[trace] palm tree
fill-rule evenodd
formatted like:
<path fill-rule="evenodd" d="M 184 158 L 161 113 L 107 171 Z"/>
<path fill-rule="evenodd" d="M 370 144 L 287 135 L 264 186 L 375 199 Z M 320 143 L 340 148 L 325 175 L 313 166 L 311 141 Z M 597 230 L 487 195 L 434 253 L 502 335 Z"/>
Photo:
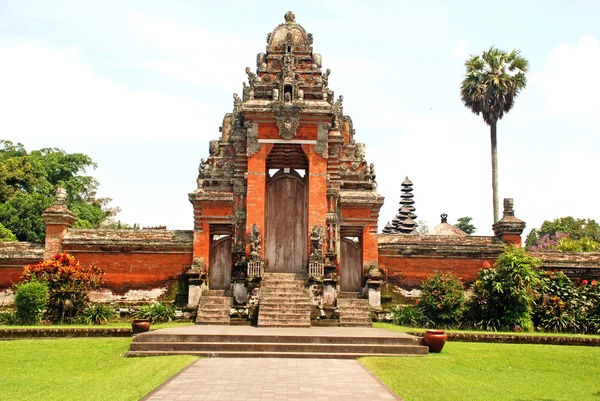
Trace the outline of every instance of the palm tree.
<path fill-rule="evenodd" d="M 482 55 L 473 55 L 465 62 L 466 74 L 461 86 L 461 98 L 465 105 L 477 115 L 481 113 L 485 122 L 490 126 L 491 138 L 493 205 L 494 223 L 499 220 L 498 199 L 497 144 L 496 137 L 496 129 L 497 121 L 510 111 L 519 92 L 526 87 L 526 79 L 525 74 L 528 70 L 529 62 L 521 56 L 517 49 L 509 53 L 491 46 L 488 51 L 484 51 Z"/>

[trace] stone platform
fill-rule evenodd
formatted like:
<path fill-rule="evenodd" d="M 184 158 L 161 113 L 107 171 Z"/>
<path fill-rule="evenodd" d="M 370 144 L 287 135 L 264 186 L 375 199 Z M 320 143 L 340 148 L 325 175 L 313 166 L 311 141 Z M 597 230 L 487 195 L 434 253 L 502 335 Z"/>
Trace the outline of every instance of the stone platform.
<path fill-rule="evenodd" d="M 427 347 L 422 345 L 421 338 L 387 329 L 358 327 L 318 327 L 274 328 L 268 327 L 195 325 L 164 329 L 138 334 L 132 342 L 127 356 L 134 357 L 145 356 L 175 355 L 180 354 L 210 357 L 293 358 L 318 358 L 351 359 L 366 356 L 395 356 L 424 355 L 428 353 Z"/>

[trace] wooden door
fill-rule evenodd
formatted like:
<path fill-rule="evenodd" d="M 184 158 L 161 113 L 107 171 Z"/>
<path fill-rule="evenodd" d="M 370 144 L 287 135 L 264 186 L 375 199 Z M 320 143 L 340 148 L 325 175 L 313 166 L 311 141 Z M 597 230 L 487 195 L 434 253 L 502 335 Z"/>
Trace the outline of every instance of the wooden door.
<path fill-rule="evenodd" d="M 209 273 L 209 281 L 210 289 L 215 290 L 229 290 L 231 281 L 232 255 L 232 239 L 230 235 L 228 235 L 211 241 Z"/>
<path fill-rule="evenodd" d="M 348 292 L 355 292 L 361 290 L 362 278 L 362 247 L 360 241 L 355 241 L 349 238 L 342 237 L 341 242 L 340 273 L 341 277 L 340 285 L 341 291 Z"/>
<path fill-rule="evenodd" d="M 294 169 L 287 173 L 281 170 L 268 180 L 267 189 L 267 205 L 265 239 L 265 253 L 266 267 L 269 272 L 303 273 L 306 268 L 308 259 L 307 236 L 307 208 L 306 181 Z"/>

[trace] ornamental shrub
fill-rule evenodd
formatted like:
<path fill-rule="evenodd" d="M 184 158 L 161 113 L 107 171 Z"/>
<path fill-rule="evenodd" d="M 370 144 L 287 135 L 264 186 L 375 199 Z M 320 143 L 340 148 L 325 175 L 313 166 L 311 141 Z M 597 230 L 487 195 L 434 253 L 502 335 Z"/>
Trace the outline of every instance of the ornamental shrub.
<path fill-rule="evenodd" d="M 81 314 L 81 319 L 84 324 L 93 325 L 100 325 L 107 324 L 113 319 L 117 317 L 117 313 L 113 307 L 106 304 L 96 303 L 88 306 Z"/>
<path fill-rule="evenodd" d="M 83 266 L 72 256 L 66 253 L 60 253 L 48 260 L 39 263 L 26 266 L 23 271 L 23 278 L 27 281 L 37 280 L 45 282 L 49 289 L 49 298 L 47 310 L 47 314 L 50 320 L 55 323 L 71 322 L 85 309 L 89 301 L 87 294 L 89 290 L 97 288 L 101 285 L 103 272 L 100 268 L 92 265 L 88 266 Z"/>
<path fill-rule="evenodd" d="M 421 308 L 413 305 L 407 305 L 405 306 L 397 306 L 392 309 L 392 320 L 394 324 L 403 326 L 416 327 L 425 327 L 431 325 L 431 321 L 426 317 Z"/>
<path fill-rule="evenodd" d="M 135 314 L 137 318 L 149 319 L 153 323 L 161 323 L 168 322 L 174 320 L 175 316 L 175 307 L 172 305 L 166 305 L 160 302 L 156 302 L 148 305 L 141 306 Z"/>
<path fill-rule="evenodd" d="M 17 322 L 24 325 L 33 325 L 40 324 L 49 298 L 49 290 L 46 282 L 34 281 L 25 282 L 15 285 L 15 292 L 14 301 L 16 308 L 16 312 L 15 317 Z"/>
<path fill-rule="evenodd" d="M 579 331 L 577 318 L 579 305 L 580 301 L 577 289 L 571 280 L 561 271 L 546 271 L 541 274 L 540 289 L 540 293 L 533 311 L 533 321 L 536 327 L 544 331 L 555 332 L 575 332 Z"/>
<path fill-rule="evenodd" d="M 441 328 L 448 328 L 458 325 L 462 314 L 465 300 L 463 292 L 463 285 L 459 279 L 453 274 L 448 272 L 437 272 L 432 276 L 427 277 L 421 284 L 421 296 L 418 301 L 418 306 L 433 326 Z"/>
<path fill-rule="evenodd" d="M 540 282 L 539 268 L 541 264 L 539 260 L 528 255 L 525 250 L 511 245 L 506 247 L 504 252 L 499 256 L 495 267 L 481 269 L 473 286 L 473 296 L 469 302 L 465 322 L 479 329 L 488 330 L 522 330 L 529 331 L 533 330 L 532 313 L 532 308 L 537 295 L 538 286 Z"/>

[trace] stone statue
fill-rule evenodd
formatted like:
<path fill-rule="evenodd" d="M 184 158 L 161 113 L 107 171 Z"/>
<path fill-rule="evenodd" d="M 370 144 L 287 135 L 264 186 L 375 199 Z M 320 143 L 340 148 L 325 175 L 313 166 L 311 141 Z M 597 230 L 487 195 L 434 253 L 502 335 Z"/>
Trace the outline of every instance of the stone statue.
<path fill-rule="evenodd" d="M 278 100 L 279 98 L 279 89 L 276 88 L 272 90 L 272 99 L 274 100 Z"/>
<path fill-rule="evenodd" d="M 354 156 L 358 159 L 362 161 L 365 159 L 366 153 L 366 145 L 363 143 L 356 143 L 355 148 Z"/>
<path fill-rule="evenodd" d="M 250 67 L 246 67 L 245 71 L 248 76 L 248 81 L 251 88 L 253 88 L 254 87 L 256 82 L 260 82 L 260 77 L 257 77 L 256 74 L 251 71 Z"/>
<path fill-rule="evenodd" d="M 226 115 L 223 121 L 222 130 L 221 128 L 222 136 L 222 142 L 227 143 L 231 140 L 230 139 L 232 131 L 232 123 L 230 115 Z"/>
<path fill-rule="evenodd" d="M 315 70 L 317 70 L 321 68 L 322 64 L 322 57 L 320 54 L 314 53 L 312 57 L 312 63 L 311 68 Z"/>
<path fill-rule="evenodd" d="M 67 191 L 63 188 L 60 187 L 56 189 L 55 197 L 55 201 L 54 204 L 57 205 L 66 205 Z"/>
<path fill-rule="evenodd" d="M 258 53 L 257 55 L 257 59 L 256 64 L 257 62 L 257 68 L 260 70 L 266 70 L 267 68 L 266 56 L 265 53 Z"/>
<path fill-rule="evenodd" d="M 251 229 L 249 238 L 250 246 L 250 261 L 260 261 L 261 249 L 262 239 L 258 225 L 254 223 Z"/>
<path fill-rule="evenodd" d="M 343 115 L 343 105 L 342 103 L 344 99 L 342 95 L 340 95 L 338 99 L 339 100 L 336 100 L 332 108 L 332 112 L 334 116 L 333 127 L 337 129 L 341 128 L 341 119 Z"/>
<path fill-rule="evenodd" d="M 323 262 L 323 257 L 322 248 L 324 240 L 324 228 L 320 226 L 315 225 L 312 229 L 310 235 L 311 247 L 310 260 L 312 262 Z"/>
<path fill-rule="evenodd" d="M 186 273 L 189 275 L 193 274 L 197 274 L 202 275 L 206 273 L 206 264 L 203 256 L 198 258 L 194 258 L 190 268 Z"/>
<path fill-rule="evenodd" d="M 237 93 L 235 93 L 233 94 L 234 102 L 234 111 L 239 112 L 241 109 L 242 105 L 242 101 Z"/>
<path fill-rule="evenodd" d="M 304 91 L 301 89 L 299 89 L 298 92 L 298 100 L 303 101 L 304 101 Z"/>
<path fill-rule="evenodd" d="M 323 86 L 324 88 L 328 88 L 328 79 L 331 72 L 331 69 L 328 68 L 325 73 L 322 74 L 322 78 Z"/>
<path fill-rule="evenodd" d="M 376 179 L 376 175 L 374 163 L 371 163 L 370 166 L 370 173 L 371 177 L 370 177 L 372 181 L 375 181 Z"/>
<path fill-rule="evenodd" d="M 286 91 L 284 98 L 284 99 L 286 103 L 290 103 L 291 101 L 291 93 L 287 92 Z"/>
<path fill-rule="evenodd" d="M 213 156 L 218 155 L 219 151 L 219 141 L 217 140 L 213 140 L 209 141 L 209 154 Z"/>

